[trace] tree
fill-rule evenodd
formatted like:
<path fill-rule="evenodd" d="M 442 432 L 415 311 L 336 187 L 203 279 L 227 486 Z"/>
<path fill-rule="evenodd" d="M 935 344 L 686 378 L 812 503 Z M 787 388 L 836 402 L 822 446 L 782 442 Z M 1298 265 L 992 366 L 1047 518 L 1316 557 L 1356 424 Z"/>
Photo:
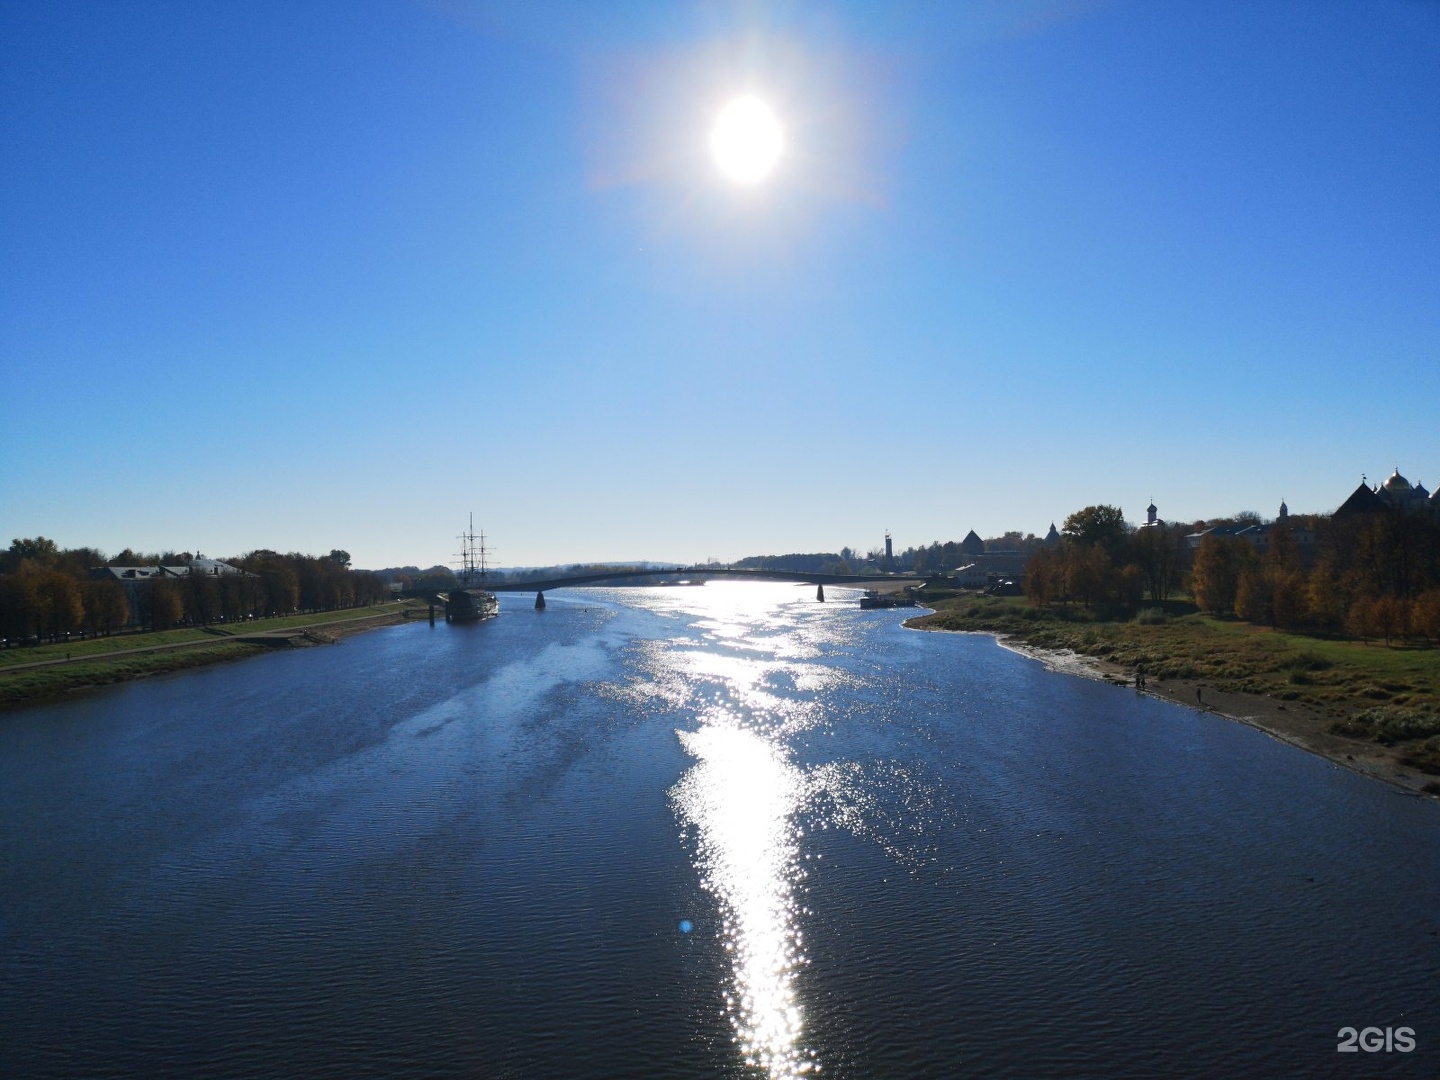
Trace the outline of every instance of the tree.
<path fill-rule="evenodd" d="M 1306 581 L 1306 607 L 1312 624 L 1324 631 L 1336 632 L 1344 628 L 1346 614 L 1352 598 L 1351 591 L 1346 586 L 1346 580 L 1338 571 L 1332 553 L 1326 552 L 1319 560 Z"/>
<path fill-rule="evenodd" d="M 1108 505 L 1093 505 L 1073 513 L 1065 520 L 1062 533 L 1073 541 L 1084 544 L 1099 544 L 1113 558 L 1117 556 L 1128 534 L 1123 512 L 1120 508 Z"/>
<path fill-rule="evenodd" d="M 1260 561 L 1269 596 L 1268 620 L 1270 625 L 1294 629 L 1305 623 L 1308 615 L 1308 602 L 1304 570 L 1298 545 L 1291 530 L 1283 523 L 1277 523 L 1269 529 L 1267 551 Z"/>
<path fill-rule="evenodd" d="M 342 567 L 349 568 L 351 563 L 351 558 L 350 553 L 341 549 L 332 549 L 329 554 L 328 558 Z"/>
<path fill-rule="evenodd" d="M 183 613 L 183 605 L 179 591 L 171 580 L 157 577 L 149 581 L 140 594 L 141 620 L 152 629 L 159 630 L 167 629 L 181 621 Z"/>
<path fill-rule="evenodd" d="M 53 562 L 54 567 L 68 574 L 79 582 L 87 580 L 92 568 L 106 565 L 106 555 L 97 549 L 86 547 L 61 550 Z"/>
<path fill-rule="evenodd" d="M 1150 600 L 1155 603 L 1167 599 L 1177 586 L 1180 573 L 1182 535 L 1179 530 L 1164 524 L 1137 529 L 1132 541 L 1135 563 L 1143 573 Z"/>
<path fill-rule="evenodd" d="M 1428 591 L 1415 598 L 1412 604 L 1411 619 L 1411 626 L 1432 641 L 1440 641 L 1440 587 Z"/>
<path fill-rule="evenodd" d="M 1252 562 L 1241 571 L 1237 581 L 1233 609 L 1239 617 L 1251 623 L 1273 625 L 1273 593 L 1270 582 L 1261 567 Z"/>
<path fill-rule="evenodd" d="M 1203 610 L 1218 613 L 1235 612 L 1239 585 L 1242 573 L 1255 559 L 1253 548 L 1244 540 L 1210 534 L 1203 538 L 1196 552 L 1191 574 L 1191 590 L 1197 604 Z"/>
<path fill-rule="evenodd" d="M 59 553 L 55 542 L 42 536 L 31 539 L 14 539 L 5 555 L 5 569 L 13 572 L 19 569 L 22 562 L 31 561 L 44 565 L 52 564 Z"/>
<path fill-rule="evenodd" d="M 37 615 L 38 601 L 37 597 L 38 575 L 32 571 L 27 571 L 23 565 L 14 573 L 0 575 L 0 632 L 9 640 L 25 640 L 33 635 L 38 636 Z"/>
<path fill-rule="evenodd" d="M 124 627 L 129 619 L 129 604 L 124 588 L 114 579 L 86 581 L 82 587 L 86 625 L 92 633 L 102 633 L 108 635 Z"/>
<path fill-rule="evenodd" d="M 264 594 L 263 609 L 266 613 L 283 614 L 296 610 L 299 602 L 299 581 L 294 569 L 283 557 L 270 553 L 268 557 L 255 561 L 247 560 L 244 568 L 260 576 Z"/>
<path fill-rule="evenodd" d="M 1120 603 L 1130 610 L 1138 609 L 1143 601 L 1146 588 L 1146 574 L 1138 565 L 1131 563 L 1126 565 L 1115 574 L 1115 585 Z"/>
<path fill-rule="evenodd" d="M 32 567 L 37 577 L 35 594 L 37 601 L 36 612 L 40 634 L 57 641 L 60 636 L 80 628 L 84 620 L 84 608 L 78 583 L 68 575 L 56 570 L 41 568 L 30 562 L 26 567 Z"/>
<path fill-rule="evenodd" d="M 1086 608 L 1110 594 L 1113 588 L 1114 568 L 1105 550 L 1098 545 L 1072 545 L 1065 555 L 1066 588 L 1069 595 L 1080 600 Z"/>
<path fill-rule="evenodd" d="M 1308 594 L 1304 574 L 1296 570 L 1267 571 L 1270 583 L 1272 600 L 1271 611 L 1274 625 L 1287 629 L 1296 629 L 1306 624 L 1309 616 Z"/>
<path fill-rule="evenodd" d="M 217 590 L 213 580 L 215 575 L 208 574 L 200 567 L 192 565 L 186 575 L 183 602 L 186 617 L 194 624 L 208 625 L 217 612 L 218 604 Z"/>
<path fill-rule="evenodd" d="M 1064 595 L 1064 573 L 1061 552 L 1057 550 L 1043 549 L 1036 552 L 1027 563 L 1024 581 L 1024 592 L 1035 606 L 1046 606 Z"/>
<path fill-rule="evenodd" d="M 1374 600 L 1366 596 L 1358 596 L 1351 605 L 1347 613 L 1345 622 L 1347 634 L 1359 638 L 1363 641 L 1378 634 L 1378 621 Z"/>
<path fill-rule="evenodd" d="M 1383 636 L 1388 647 L 1394 637 L 1407 637 L 1409 630 L 1409 604 L 1397 596 L 1383 596 L 1374 603 L 1374 616 L 1376 627 Z"/>

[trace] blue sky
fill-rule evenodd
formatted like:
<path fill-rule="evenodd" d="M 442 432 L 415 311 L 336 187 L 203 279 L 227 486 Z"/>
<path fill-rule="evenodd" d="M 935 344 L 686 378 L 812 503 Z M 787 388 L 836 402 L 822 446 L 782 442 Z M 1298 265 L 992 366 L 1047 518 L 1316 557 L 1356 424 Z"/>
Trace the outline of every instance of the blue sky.
<path fill-rule="evenodd" d="M 506 565 L 636 558 L 693 560 L 877 545 L 888 528 L 899 546 L 1046 527 L 1091 502 L 1119 504 L 1134 521 L 1152 497 L 1166 518 L 1334 509 L 1366 473 L 1440 485 L 1440 4 L 1426 2 L 808 3 L 10 3 L 0 4 L 0 540 L 44 533 L 66 546 L 197 549 L 221 557 L 262 546 L 319 553 L 344 546 L 361 566 L 448 562 L 470 511 Z M 708 127 L 726 100 L 745 91 L 767 100 L 785 130 L 786 148 L 771 179 L 750 188 L 730 184 L 707 156 Z"/>

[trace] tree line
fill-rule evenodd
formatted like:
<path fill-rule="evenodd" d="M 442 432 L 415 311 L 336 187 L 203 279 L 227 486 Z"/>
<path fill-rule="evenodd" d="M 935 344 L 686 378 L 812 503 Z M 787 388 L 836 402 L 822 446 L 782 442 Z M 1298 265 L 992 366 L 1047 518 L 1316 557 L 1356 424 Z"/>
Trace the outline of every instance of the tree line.
<path fill-rule="evenodd" d="M 209 573 L 189 552 L 138 553 L 128 548 L 112 558 L 95 548 L 62 549 L 44 536 L 15 540 L 0 556 L 0 635 L 6 642 L 57 641 L 72 635 L 108 635 L 130 626 L 156 630 L 181 625 L 199 625 L 305 611 L 325 611 L 372 604 L 389 595 L 384 582 L 373 573 L 351 569 L 349 553 L 337 548 L 324 556 L 257 550 L 224 561 L 244 573 Z M 113 578 L 92 575 L 94 567 L 185 567 L 179 574 L 137 579 L 128 586 Z"/>
<path fill-rule="evenodd" d="M 1319 519 L 1312 525 L 1316 540 L 1313 554 L 1302 551 L 1291 531 L 1272 525 L 1268 549 L 1262 555 L 1242 539 L 1208 535 L 1196 550 L 1191 575 L 1191 590 L 1201 610 L 1233 614 L 1249 622 L 1285 629 L 1362 638 L 1404 639 L 1416 634 L 1440 640 L 1440 522 L 1428 515 L 1389 509 L 1375 513 Z"/>
<path fill-rule="evenodd" d="M 1132 527 L 1117 507 L 1102 505 L 1083 508 L 1066 519 L 1060 546 L 1035 551 L 1027 565 L 1024 590 L 1035 605 L 1104 605 L 1131 611 L 1187 591 L 1200 610 L 1286 630 L 1391 640 L 1417 634 L 1440 640 L 1440 519 L 1399 509 L 1341 517 L 1297 514 L 1269 526 L 1264 551 L 1246 538 L 1215 530 L 1216 526 L 1260 524 L 1258 514 L 1191 523 Z M 1206 532 L 1192 554 L 1186 536 Z M 1313 537 L 1313 543 L 1301 544 L 1300 536 Z"/>
<path fill-rule="evenodd" d="M 1122 509 L 1108 505 L 1092 505 L 1066 517 L 1059 546 L 1035 549 L 1027 564 L 1024 583 L 1025 594 L 1037 605 L 1080 603 L 1088 607 L 1103 604 L 1133 611 L 1148 600 L 1156 604 L 1173 596 L 1183 585 L 1186 527 L 1159 523 L 1136 529 L 1125 521 Z"/>

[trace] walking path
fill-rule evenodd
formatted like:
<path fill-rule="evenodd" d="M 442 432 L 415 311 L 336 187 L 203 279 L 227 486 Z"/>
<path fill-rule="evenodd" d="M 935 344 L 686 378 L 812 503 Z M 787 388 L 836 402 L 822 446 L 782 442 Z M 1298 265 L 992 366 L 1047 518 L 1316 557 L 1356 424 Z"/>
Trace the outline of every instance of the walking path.
<path fill-rule="evenodd" d="M 330 620 L 319 623 L 239 633 L 214 627 L 203 628 L 211 635 L 187 641 L 100 652 L 93 652 L 74 657 L 68 654 L 63 657 L 0 667 L 0 674 L 75 663 L 105 661 L 125 656 L 223 644 L 229 642 L 263 644 L 267 642 L 304 636 L 314 632 L 366 622 L 397 622 L 403 619 L 403 611 L 375 613 Z"/>

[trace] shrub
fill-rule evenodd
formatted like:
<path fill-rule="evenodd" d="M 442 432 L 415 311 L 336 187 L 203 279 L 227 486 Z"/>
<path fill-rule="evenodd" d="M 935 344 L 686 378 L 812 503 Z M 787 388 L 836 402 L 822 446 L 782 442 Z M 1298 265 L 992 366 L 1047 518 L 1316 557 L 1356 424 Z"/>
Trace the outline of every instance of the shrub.
<path fill-rule="evenodd" d="M 1169 622 L 1169 614 L 1161 608 L 1148 607 L 1142 609 L 1135 617 L 1133 621 L 1137 624 L 1147 626 L 1162 625 Z"/>
<path fill-rule="evenodd" d="M 1440 775 L 1440 736 L 1432 736 L 1406 752 L 1400 759 L 1403 764 L 1419 769 L 1423 772 L 1433 775 Z"/>
<path fill-rule="evenodd" d="M 1396 742 L 1440 736 L 1440 715 L 1430 711 L 1390 706 L 1378 706 L 1357 712 L 1350 717 L 1332 724 L 1329 729 L 1332 733 L 1358 738 L 1366 738 L 1388 745 Z"/>
<path fill-rule="evenodd" d="M 1187 662 L 1181 661 L 1172 663 L 1166 663 L 1159 666 L 1155 673 L 1155 677 L 1161 679 L 1191 679 L 1196 677 L 1198 673 L 1194 667 Z"/>

